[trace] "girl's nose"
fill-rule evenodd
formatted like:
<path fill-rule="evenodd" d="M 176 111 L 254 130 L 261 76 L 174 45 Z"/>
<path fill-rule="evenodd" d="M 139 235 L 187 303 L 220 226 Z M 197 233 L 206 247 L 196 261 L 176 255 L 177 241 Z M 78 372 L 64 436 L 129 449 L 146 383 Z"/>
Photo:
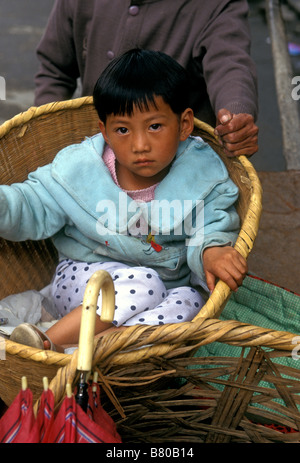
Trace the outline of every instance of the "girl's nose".
<path fill-rule="evenodd" d="M 135 153 L 139 153 L 143 152 L 148 151 L 150 150 L 150 146 L 148 138 L 145 134 L 139 133 L 132 136 L 132 151 Z"/>

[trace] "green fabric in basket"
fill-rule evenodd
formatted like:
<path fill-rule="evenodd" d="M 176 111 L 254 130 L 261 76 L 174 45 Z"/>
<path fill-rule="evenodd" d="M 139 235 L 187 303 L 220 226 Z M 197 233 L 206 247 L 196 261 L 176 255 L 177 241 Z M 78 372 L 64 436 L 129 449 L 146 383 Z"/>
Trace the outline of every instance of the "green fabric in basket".
<path fill-rule="evenodd" d="M 300 336 L 300 296 L 282 288 L 254 277 L 248 276 L 236 293 L 232 294 L 219 319 L 226 320 L 235 320 L 253 325 L 280 331 L 287 331 L 295 334 L 295 347 L 294 356 L 290 355 L 276 358 L 272 358 L 272 362 L 297 369 L 300 369 L 300 343 L 297 337 Z M 214 342 L 199 348 L 194 356 L 197 357 L 240 357 L 242 351 L 242 347 L 232 346 L 224 343 Z M 274 385 L 264 381 L 260 381 L 259 386 L 273 389 Z M 255 400 L 251 403 L 259 409 L 271 410 L 261 404 L 255 403 Z M 279 405 L 284 405 L 283 399 L 278 398 L 273 400 Z M 214 382 L 214 387 L 222 391 L 224 386 Z M 249 348 L 245 348 L 244 357 L 249 353 Z M 228 380 L 227 375 L 218 379 Z M 262 348 L 268 352 L 271 348 Z M 300 411 L 300 404 L 297 409 Z M 283 375 L 287 378 L 290 376 Z"/>
<path fill-rule="evenodd" d="M 239 288 L 237 292 L 232 294 L 220 317 L 221 320 L 235 320 L 253 325 L 280 331 L 287 331 L 295 334 L 295 336 L 300 336 L 300 296 L 290 291 L 255 277 L 247 276 L 244 280 L 243 285 Z M 222 343 L 216 342 L 200 347 L 194 356 L 200 357 L 204 356 L 239 357 L 242 351 L 241 347 L 232 346 Z M 292 357 L 281 357 L 273 361 L 296 368 L 300 368 L 300 360 L 294 359 Z M 298 353 L 300 358 L 300 346 Z M 297 349 L 296 343 L 294 348 Z"/>

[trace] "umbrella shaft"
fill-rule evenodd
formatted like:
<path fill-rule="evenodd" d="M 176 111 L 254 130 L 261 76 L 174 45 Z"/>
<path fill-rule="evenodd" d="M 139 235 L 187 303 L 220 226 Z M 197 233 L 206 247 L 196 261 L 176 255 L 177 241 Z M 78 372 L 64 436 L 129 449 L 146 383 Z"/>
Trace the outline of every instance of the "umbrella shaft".
<path fill-rule="evenodd" d="M 82 373 L 81 373 L 79 382 L 77 386 L 77 392 L 75 396 L 76 401 L 86 413 L 87 410 L 88 399 L 88 395 L 87 388 L 88 390 L 88 385 L 86 381 L 86 374 Z"/>

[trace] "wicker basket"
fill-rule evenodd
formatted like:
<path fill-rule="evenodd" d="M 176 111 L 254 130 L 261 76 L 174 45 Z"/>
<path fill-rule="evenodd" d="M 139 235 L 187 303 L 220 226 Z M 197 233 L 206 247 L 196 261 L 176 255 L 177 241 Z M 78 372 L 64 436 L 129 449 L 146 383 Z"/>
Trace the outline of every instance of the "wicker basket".
<path fill-rule="evenodd" d="M 196 394 L 190 387 L 208 382 L 197 379 L 204 365 L 194 371 L 192 354 L 199 346 L 218 341 L 240 346 L 267 346 L 277 349 L 291 351 L 294 347 L 292 333 L 269 330 L 233 321 L 224 322 L 218 319 L 230 295 L 230 289 L 222 282 L 218 282 L 215 289 L 198 316 L 192 322 L 158 326 L 133 326 L 124 331 L 112 333 L 95 342 L 93 356 L 93 368 L 99 370 L 100 380 L 109 402 L 113 404 L 112 413 L 117 412 L 124 430 L 130 429 L 128 421 L 124 424 L 128 416 L 121 398 L 124 390 L 132 390 L 136 400 L 145 388 L 151 396 L 148 401 L 154 404 L 154 394 L 159 397 L 157 405 L 161 413 L 166 405 L 161 403 L 161 394 L 157 394 L 166 378 L 189 378 L 187 389 L 178 388 L 181 394 L 189 389 L 187 406 L 184 399 L 180 406 L 193 408 L 189 394 Z M 59 150 L 72 143 L 77 143 L 98 132 L 98 119 L 90 97 L 46 105 L 31 109 L 4 123 L 0 129 L 1 184 L 23 181 L 31 171 L 50 162 Z M 36 400 L 42 392 L 42 376 L 53 379 L 50 386 L 54 390 L 57 406 L 63 398 L 67 381 L 75 384 L 77 376 L 77 350 L 72 356 L 49 351 L 42 351 L 6 340 L 6 360 L 1 361 L 0 376 L 0 397 L 8 406 L 19 391 L 21 376 L 26 375 Z M 16 243 L 0 240 L 2 274 L 0 286 L 0 298 L 30 289 L 40 290 L 50 282 L 57 262 L 57 254 L 50 241 Z M 240 197 L 237 206 L 242 225 L 235 247 L 246 259 L 250 252 L 257 233 L 261 210 L 261 186 L 255 171 L 246 157 L 230 159 L 224 156 L 211 127 L 195 119 L 195 132 L 203 137 L 223 159 L 233 180 L 240 188 Z M 220 420 L 215 422 L 204 439 L 202 431 L 196 439 L 203 441 L 212 439 L 212 432 L 223 424 Z M 211 391 L 211 386 L 205 387 L 205 397 L 214 398 L 214 408 L 218 409 L 217 394 Z M 238 433 L 235 428 L 235 437 L 241 441 L 243 433 Z M 178 396 L 179 392 L 174 392 L 170 396 L 163 394 L 165 398 Z M 168 437 L 176 438 L 175 427 Z M 135 424 L 141 414 L 132 419 Z M 233 373 L 233 366 L 225 371 Z M 175 418 L 177 426 L 182 418 Z M 236 359 L 239 369 L 241 361 Z M 226 440 L 230 434 L 225 432 Z M 208 360 L 203 359 L 205 366 Z"/>

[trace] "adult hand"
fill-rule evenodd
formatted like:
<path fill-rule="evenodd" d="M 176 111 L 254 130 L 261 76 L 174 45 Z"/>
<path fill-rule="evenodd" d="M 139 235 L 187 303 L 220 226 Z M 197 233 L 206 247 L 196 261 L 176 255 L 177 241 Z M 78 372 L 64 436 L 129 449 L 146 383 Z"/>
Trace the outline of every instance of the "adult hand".
<path fill-rule="evenodd" d="M 223 281 L 229 286 L 231 290 L 236 291 L 243 281 L 247 273 L 248 269 L 247 263 L 243 256 L 235 249 L 230 246 L 214 246 L 205 249 L 203 253 L 203 264 L 207 285 L 209 290 L 212 291 L 215 286 L 216 279 L 219 279 Z"/>
<path fill-rule="evenodd" d="M 241 155 L 250 156 L 258 151 L 258 128 L 254 122 L 254 118 L 249 114 L 244 113 L 238 114 L 233 114 L 225 108 L 218 111 L 217 120 L 217 124 L 215 130 L 215 134 L 219 137 L 219 141 L 223 148 L 226 154 L 230 157 Z"/>

